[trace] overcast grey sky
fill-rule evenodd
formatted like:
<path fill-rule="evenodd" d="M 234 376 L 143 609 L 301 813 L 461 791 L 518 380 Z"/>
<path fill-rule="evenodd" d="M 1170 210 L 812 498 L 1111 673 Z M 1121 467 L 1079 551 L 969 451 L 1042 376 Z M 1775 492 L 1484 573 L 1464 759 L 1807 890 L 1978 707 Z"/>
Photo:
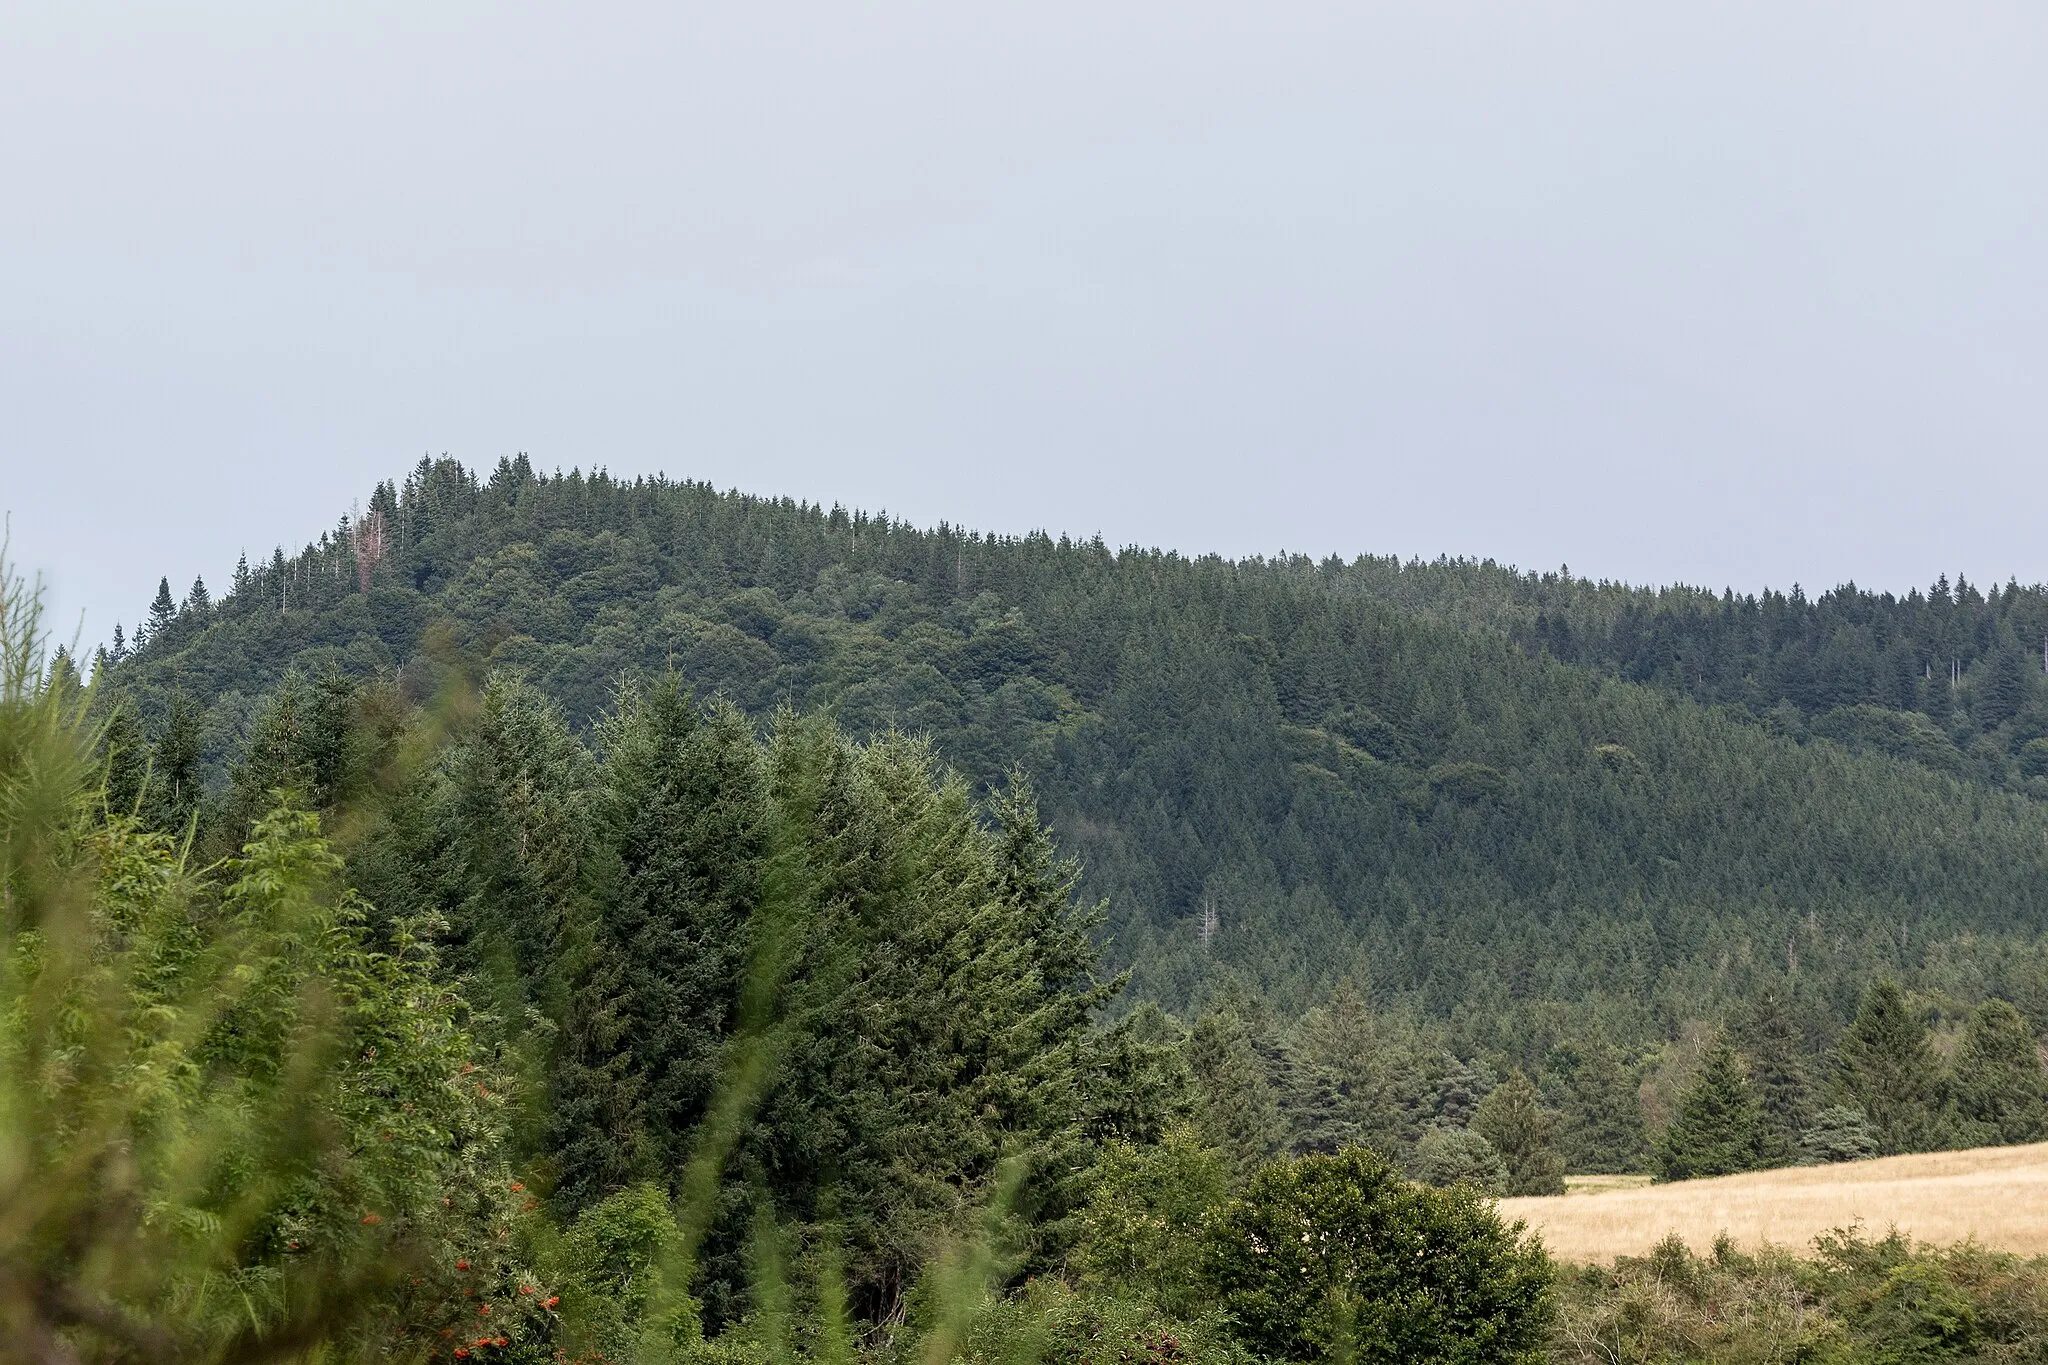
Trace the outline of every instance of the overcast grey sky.
<path fill-rule="evenodd" d="M 160 574 L 221 582 L 238 552 L 305 540 L 424 452 L 673 475 L 1011 532 L 1040 527 L 1196 551 L 1454 552 L 1643 581 L 1905 587 L 1960 568 L 1977 578 L 2048 579 L 2048 6 L 2016 3 L 1420 4 L 940 4 L 98 3 L 13 0 L 0 9 L 0 489 L 20 566 L 48 574 L 64 632 L 84 609 L 91 639 L 139 615 Z"/>

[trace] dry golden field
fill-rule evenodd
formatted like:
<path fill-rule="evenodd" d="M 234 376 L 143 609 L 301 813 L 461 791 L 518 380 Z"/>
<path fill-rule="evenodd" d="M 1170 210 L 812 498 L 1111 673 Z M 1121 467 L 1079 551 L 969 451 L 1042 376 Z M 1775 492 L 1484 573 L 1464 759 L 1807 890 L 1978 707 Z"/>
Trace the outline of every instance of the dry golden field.
<path fill-rule="evenodd" d="M 1746 1248 L 1765 1242 L 1799 1250 L 1825 1231 L 1859 1222 L 1874 1236 L 1893 1226 L 1921 1241 L 1946 1245 L 1971 1238 L 1986 1246 L 2030 1255 L 2048 1254 L 2048 1143 L 1885 1158 L 1830 1166 L 1794 1168 L 1653 1186 L 1500 1201 L 1502 1215 L 1527 1221 L 1559 1260 L 1602 1263 L 1618 1255 L 1639 1255 L 1674 1231 L 1697 1251 L 1706 1251 L 1721 1232 Z"/>

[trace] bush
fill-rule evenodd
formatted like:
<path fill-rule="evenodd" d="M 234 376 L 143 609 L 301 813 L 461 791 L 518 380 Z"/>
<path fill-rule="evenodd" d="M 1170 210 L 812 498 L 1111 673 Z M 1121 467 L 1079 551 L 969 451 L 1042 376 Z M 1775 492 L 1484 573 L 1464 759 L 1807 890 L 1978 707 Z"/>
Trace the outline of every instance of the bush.
<path fill-rule="evenodd" d="M 1269 1166 L 1212 1222 L 1208 1275 L 1245 1344 L 1263 1355 L 1299 1360 L 1346 1358 L 1361 1362 L 1532 1362 L 1541 1358 L 1550 1312 L 1551 1265 L 1539 1243 L 1501 1220 L 1487 1199 L 1468 1186 L 1441 1191 L 1410 1183 L 1381 1157 L 1356 1147 L 1330 1156 L 1310 1156 Z"/>
<path fill-rule="evenodd" d="M 1820 1110 L 1809 1127 L 1801 1135 L 1800 1144 L 1803 1154 L 1814 1163 L 1831 1163 L 1865 1159 L 1878 1155 L 1878 1140 L 1862 1109 L 1847 1105 L 1831 1105 Z"/>
<path fill-rule="evenodd" d="M 1110 1294 L 1078 1292 L 1058 1282 L 1041 1280 L 1029 1283 L 1021 1293 L 986 1305 L 973 1317 L 956 1358 L 968 1365 L 1105 1365 L 1255 1365 L 1254 1359 L 1224 1330 L 1213 1315 L 1191 1321 L 1176 1320 L 1147 1303 Z"/>
<path fill-rule="evenodd" d="M 1171 1129 L 1157 1146 L 1138 1146 L 1118 1141 L 1105 1144 L 1092 1179 L 1089 1201 L 1081 1217 L 1082 1234 L 1075 1258 L 1085 1283 L 1094 1289 L 1142 1293 L 1171 1313 L 1194 1315 L 1205 1305 L 1201 1278 L 1203 1235 L 1208 1217 L 1223 1203 L 1228 1191 L 1228 1172 L 1222 1154 L 1201 1144 L 1188 1128 Z"/>
<path fill-rule="evenodd" d="M 1484 1136 L 1467 1128 L 1440 1126 L 1427 1130 L 1418 1144 L 1416 1154 L 1417 1175 L 1427 1184 L 1441 1188 L 1464 1184 L 1491 1195 L 1506 1193 L 1508 1171 L 1500 1155 Z"/>

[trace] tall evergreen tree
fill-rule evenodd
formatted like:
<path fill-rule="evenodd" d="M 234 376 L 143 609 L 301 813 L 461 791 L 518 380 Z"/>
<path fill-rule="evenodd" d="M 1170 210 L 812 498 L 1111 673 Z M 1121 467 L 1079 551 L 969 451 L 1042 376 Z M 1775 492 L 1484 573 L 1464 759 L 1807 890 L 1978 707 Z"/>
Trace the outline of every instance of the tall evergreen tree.
<path fill-rule="evenodd" d="M 1765 1116 L 1739 1057 L 1725 1038 L 1719 1038 L 1704 1054 L 1696 1077 L 1680 1099 L 1677 1111 L 1655 1146 L 1660 1178 L 1669 1181 L 1736 1173 L 1758 1168 L 1764 1158 Z"/>
<path fill-rule="evenodd" d="M 1949 1135 L 1943 1103 L 1942 1076 L 1923 1023 L 1911 1011 L 1899 984 L 1888 979 L 1874 982 L 1865 993 L 1857 1018 L 1838 1044 L 1836 1088 L 1843 1100 L 1863 1109 L 1877 1135 L 1883 1155 L 1938 1150 L 1947 1145 Z"/>
<path fill-rule="evenodd" d="M 1993 999 L 1985 1001 L 1972 1015 L 1954 1062 L 1955 1091 L 1965 1128 L 1963 1138 L 1973 1144 L 2002 1144 L 2036 1142 L 2048 1137 L 2048 1069 L 2044 1069 L 2040 1048 L 2024 1017 L 2009 1001 Z"/>
<path fill-rule="evenodd" d="M 1255 1041 L 1252 1023 L 1234 1006 L 1227 1003 L 1204 1014 L 1195 1027 L 1188 1043 L 1188 1057 L 1198 1093 L 1197 1128 L 1206 1142 L 1224 1153 L 1240 1176 L 1247 1174 L 1271 1158 L 1279 1148 L 1283 1131 L 1271 1080 Z"/>
<path fill-rule="evenodd" d="M 190 613 L 196 622 L 203 624 L 211 611 L 212 603 L 211 595 L 203 580 L 203 576 L 196 576 L 194 581 L 186 597 L 183 610 Z"/>
<path fill-rule="evenodd" d="M 1568 1171 L 1583 1173 L 1631 1172 L 1643 1169 L 1649 1153 L 1637 1078 L 1613 1043 L 1597 1035 L 1576 1048 L 1559 1086 L 1562 1106 L 1559 1140 L 1560 1154 Z"/>
<path fill-rule="evenodd" d="M 1812 1121 L 1810 1088 L 1796 1024 L 1781 995 L 1767 987 L 1750 1009 L 1741 1032 L 1742 1051 L 1766 1122 L 1761 1158 L 1766 1166 L 1788 1165 L 1796 1158 L 1800 1137 Z"/>
<path fill-rule="evenodd" d="M 184 833 L 201 801 L 201 764 L 202 754 L 200 712 L 184 692 L 174 693 L 169 713 L 156 742 L 148 804 L 149 822 L 161 830 Z"/>
<path fill-rule="evenodd" d="M 148 637 L 153 640 L 161 636 L 176 618 L 178 610 L 177 603 L 169 587 L 167 576 L 161 578 L 158 590 L 149 609 L 146 622 Z"/>
<path fill-rule="evenodd" d="M 1283 1105 L 1291 1135 L 1289 1147 L 1296 1152 L 1334 1152 L 1346 1146 L 1371 1145 L 1372 1062 L 1375 1042 L 1370 1008 L 1347 977 L 1326 1003 L 1309 1012 L 1289 1040 Z"/>
<path fill-rule="evenodd" d="M 610 1113 L 613 1145 L 593 1169 L 583 1157 L 564 1175 L 564 1187 L 575 1200 L 595 1198 L 638 1177 L 659 1177 L 680 1168 L 692 1128 L 703 1117 L 719 1078 L 723 1043 L 730 1031 L 751 946 L 750 924 L 767 850 L 769 809 L 766 773 L 750 725 L 727 707 L 706 718 L 671 679 L 644 691 L 627 691 L 600 734 L 607 759 L 596 813 L 598 944 L 581 997 L 592 1031 L 578 1050 L 593 1067 L 603 1068 L 607 1049 L 627 1055 L 633 1093 L 629 1101 L 577 1100 L 571 1108 Z"/>
<path fill-rule="evenodd" d="M 1483 1070 L 1468 1063 L 1453 1053 L 1446 1052 L 1443 1057 L 1441 1075 L 1438 1083 L 1435 1107 L 1438 1122 L 1458 1127 L 1467 1127 L 1492 1086 L 1491 1078 Z"/>
<path fill-rule="evenodd" d="M 1563 1164 L 1556 1147 L 1556 1116 L 1542 1107 L 1537 1090 L 1524 1073 L 1517 1069 L 1500 1085 L 1494 1088 L 1476 1109 L 1470 1127 L 1488 1140 L 1500 1155 L 1508 1170 L 1507 1193 L 1512 1196 L 1564 1194 Z"/>

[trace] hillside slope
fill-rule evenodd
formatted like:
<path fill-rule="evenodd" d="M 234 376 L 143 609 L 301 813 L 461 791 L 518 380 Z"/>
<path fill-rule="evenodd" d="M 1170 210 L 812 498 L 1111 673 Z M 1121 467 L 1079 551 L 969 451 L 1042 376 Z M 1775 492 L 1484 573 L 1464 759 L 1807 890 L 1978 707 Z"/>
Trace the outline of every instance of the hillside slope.
<path fill-rule="evenodd" d="M 1289 1007 L 1315 999 L 1343 974 L 1524 1055 L 1592 1014 L 1613 1034 L 1655 1038 L 1775 983 L 1821 1027 L 1850 1013 L 1862 980 L 1885 971 L 1961 994 L 2048 1001 L 2038 939 L 2048 915 L 2048 808 L 2017 789 L 1816 738 L 1531 651 L 1513 634 L 1444 608 L 1404 609 L 1357 585 L 1371 564 L 1204 560 L 1033 536 L 1008 540 L 670 483 L 536 474 L 516 460 L 483 479 L 446 460 L 377 490 L 363 515 L 299 554 L 245 570 L 221 601 L 160 602 L 155 629 L 111 677 L 154 727 L 182 693 L 201 705 L 215 770 L 227 763 L 262 694 L 288 670 L 395 675 L 418 696 L 436 685 L 429 633 L 492 668 L 520 670 L 583 722 L 602 711 L 619 676 L 668 670 L 762 718 L 779 705 L 828 710 L 856 734 L 894 726 L 930 733 L 942 755 L 979 782 L 997 782 L 1013 762 L 1033 773 L 1063 847 L 1085 862 L 1087 892 L 1109 897 L 1110 958 L 1135 970 L 1134 993 L 1182 1007 L 1237 973 Z"/>

